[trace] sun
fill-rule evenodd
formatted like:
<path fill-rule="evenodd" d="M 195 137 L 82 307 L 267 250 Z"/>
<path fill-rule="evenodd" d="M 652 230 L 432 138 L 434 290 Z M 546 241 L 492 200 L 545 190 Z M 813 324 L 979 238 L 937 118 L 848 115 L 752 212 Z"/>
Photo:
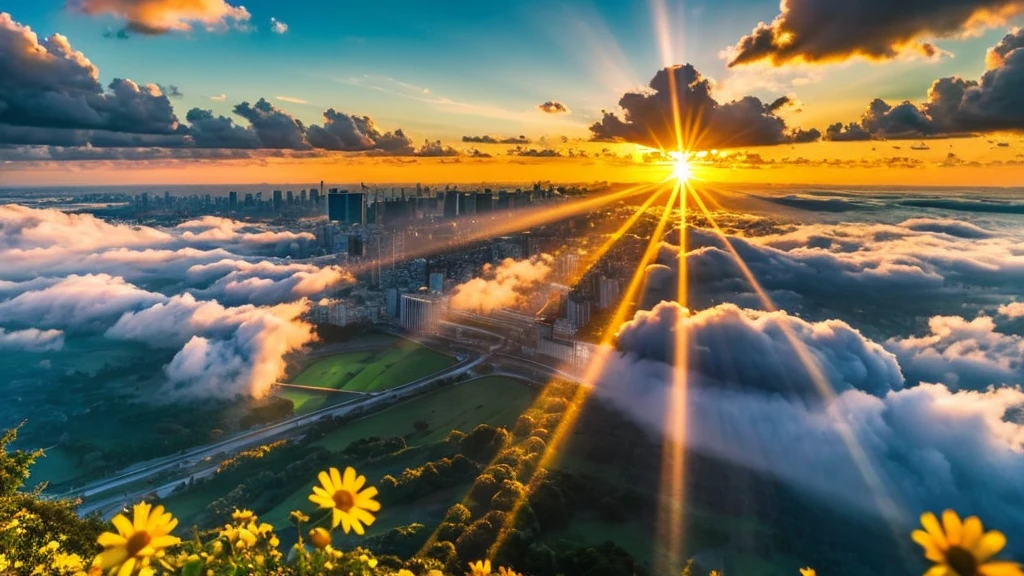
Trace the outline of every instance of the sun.
<path fill-rule="evenodd" d="M 686 182 L 693 176 L 691 167 L 688 158 L 684 156 L 674 160 L 673 167 L 673 177 L 682 182 Z"/>

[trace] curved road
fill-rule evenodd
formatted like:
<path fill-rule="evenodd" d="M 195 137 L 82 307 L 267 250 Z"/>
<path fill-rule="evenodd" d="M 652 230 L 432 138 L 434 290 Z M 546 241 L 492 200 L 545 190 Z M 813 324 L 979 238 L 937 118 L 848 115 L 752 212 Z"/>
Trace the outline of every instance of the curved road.
<path fill-rule="evenodd" d="M 489 356 L 484 355 L 472 360 L 466 360 L 433 374 L 383 392 L 317 410 L 308 414 L 297 416 L 263 428 L 242 434 L 214 444 L 194 448 L 175 455 L 161 458 L 131 466 L 115 476 L 88 484 L 65 495 L 86 498 L 121 486 L 153 477 L 163 472 L 194 463 L 222 452 L 236 452 L 267 441 L 274 437 L 310 424 L 326 416 L 341 416 L 358 409 L 367 409 L 382 403 L 391 402 L 414 393 L 439 379 L 463 374 L 485 361 Z M 152 492 L 152 487 L 126 496 L 121 494 L 93 502 L 85 503 L 79 507 L 79 513 L 83 515 L 98 511 L 108 511 L 113 506 L 118 508 L 127 501 Z M 215 464 L 207 469 L 194 472 L 190 475 L 206 475 L 217 468 Z M 180 478 L 171 484 L 180 484 Z"/>

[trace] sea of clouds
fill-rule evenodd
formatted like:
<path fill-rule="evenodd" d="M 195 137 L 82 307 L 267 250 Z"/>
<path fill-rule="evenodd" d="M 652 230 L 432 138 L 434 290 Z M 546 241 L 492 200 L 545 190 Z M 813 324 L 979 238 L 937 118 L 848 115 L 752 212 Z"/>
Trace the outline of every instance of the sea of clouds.
<path fill-rule="evenodd" d="M 305 245 L 315 240 L 311 234 L 277 230 L 267 226 L 208 216 L 166 228 L 112 224 L 91 215 L 3 204 L 0 213 L 0 350 L 30 353 L 60 350 L 69 336 L 99 335 L 110 340 L 140 342 L 152 347 L 177 350 L 171 362 L 164 367 L 168 391 L 185 396 L 202 397 L 264 396 L 285 370 L 284 354 L 302 348 L 314 339 L 312 326 L 300 319 L 310 300 L 353 279 L 343 268 L 289 260 L 288 255 L 305 253 Z"/>

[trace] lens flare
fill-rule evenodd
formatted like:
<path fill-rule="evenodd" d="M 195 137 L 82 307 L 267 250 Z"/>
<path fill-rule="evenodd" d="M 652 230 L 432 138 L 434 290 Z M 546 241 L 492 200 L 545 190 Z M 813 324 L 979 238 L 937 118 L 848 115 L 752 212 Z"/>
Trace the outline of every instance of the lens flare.
<path fill-rule="evenodd" d="M 682 156 L 674 160 L 673 169 L 673 176 L 679 183 L 684 184 L 690 180 L 693 175 L 688 156 Z"/>

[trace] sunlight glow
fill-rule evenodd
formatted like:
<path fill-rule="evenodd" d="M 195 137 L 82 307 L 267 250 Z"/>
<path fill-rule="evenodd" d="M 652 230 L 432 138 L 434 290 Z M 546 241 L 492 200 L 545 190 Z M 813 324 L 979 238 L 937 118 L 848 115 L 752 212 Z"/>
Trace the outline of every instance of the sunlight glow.
<path fill-rule="evenodd" d="M 673 167 L 673 177 L 682 184 L 686 184 L 692 176 L 692 170 L 687 156 L 682 156 L 677 159 L 675 159 Z"/>

